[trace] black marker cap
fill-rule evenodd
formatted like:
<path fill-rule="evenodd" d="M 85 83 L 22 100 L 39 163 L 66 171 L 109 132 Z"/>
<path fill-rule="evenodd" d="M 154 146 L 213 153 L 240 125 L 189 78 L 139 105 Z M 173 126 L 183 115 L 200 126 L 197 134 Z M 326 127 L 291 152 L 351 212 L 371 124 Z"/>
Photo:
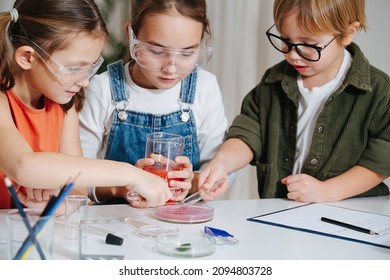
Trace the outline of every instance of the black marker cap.
<path fill-rule="evenodd" d="M 112 234 L 110 233 L 108 234 L 107 234 L 105 242 L 107 243 L 105 244 L 118 245 L 122 245 L 123 243 L 123 238 L 120 237 Z"/>

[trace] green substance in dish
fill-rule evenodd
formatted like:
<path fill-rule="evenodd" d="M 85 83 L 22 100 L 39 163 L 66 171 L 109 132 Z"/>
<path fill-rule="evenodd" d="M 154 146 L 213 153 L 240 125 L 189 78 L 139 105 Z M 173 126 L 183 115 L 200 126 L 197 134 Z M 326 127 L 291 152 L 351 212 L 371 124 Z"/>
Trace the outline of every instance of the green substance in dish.
<path fill-rule="evenodd" d="M 191 243 L 184 243 L 180 245 L 181 246 L 176 247 L 176 250 L 180 252 L 183 252 L 191 250 Z"/>

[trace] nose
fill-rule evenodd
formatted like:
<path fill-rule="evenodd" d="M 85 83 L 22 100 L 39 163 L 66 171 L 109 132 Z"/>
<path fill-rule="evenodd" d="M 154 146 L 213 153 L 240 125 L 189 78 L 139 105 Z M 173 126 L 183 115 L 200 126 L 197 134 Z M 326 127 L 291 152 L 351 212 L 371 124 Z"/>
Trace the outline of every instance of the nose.
<path fill-rule="evenodd" d="M 179 68 L 177 64 L 175 63 L 177 62 L 171 61 L 169 63 L 164 66 L 163 65 L 162 71 L 166 72 L 172 74 L 170 73 L 174 73 L 178 72 Z"/>
<path fill-rule="evenodd" d="M 86 78 L 82 80 L 81 80 L 76 83 L 76 85 L 84 88 L 88 86 L 90 81 L 90 78 Z"/>

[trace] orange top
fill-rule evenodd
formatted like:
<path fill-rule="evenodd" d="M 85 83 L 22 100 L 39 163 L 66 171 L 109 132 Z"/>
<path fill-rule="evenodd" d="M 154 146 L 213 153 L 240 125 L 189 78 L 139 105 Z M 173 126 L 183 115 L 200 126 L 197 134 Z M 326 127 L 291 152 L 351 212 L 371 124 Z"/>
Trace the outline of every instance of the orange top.
<path fill-rule="evenodd" d="M 45 105 L 43 109 L 33 109 L 26 106 L 15 94 L 12 90 L 6 92 L 10 108 L 15 125 L 26 141 L 27 141 L 34 152 L 59 152 L 60 137 L 65 114 L 60 105 L 48 99 L 45 99 Z M 4 174 L 0 169 L 0 209 L 6 209 L 11 208 L 11 199 L 7 189 L 5 186 L 3 178 Z M 1 136 L 6 138 L 6 135 Z"/>

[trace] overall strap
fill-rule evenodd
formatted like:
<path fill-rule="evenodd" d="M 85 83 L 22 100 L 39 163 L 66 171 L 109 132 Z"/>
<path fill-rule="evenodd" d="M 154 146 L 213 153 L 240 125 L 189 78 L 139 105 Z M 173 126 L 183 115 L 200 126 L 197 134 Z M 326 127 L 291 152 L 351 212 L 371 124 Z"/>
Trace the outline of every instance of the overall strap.
<path fill-rule="evenodd" d="M 198 72 L 196 68 L 183 80 L 182 79 L 180 98 L 181 102 L 189 104 L 191 104 L 194 102 L 196 89 L 197 74 Z"/>
<path fill-rule="evenodd" d="M 110 83 L 111 93 L 113 102 L 115 102 L 126 101 L 128 98 L 126 92 L 126 80 L 125 76 L 123 60 L 122 60 L 115 62 L 108 65 L 108 71 Z"/>

